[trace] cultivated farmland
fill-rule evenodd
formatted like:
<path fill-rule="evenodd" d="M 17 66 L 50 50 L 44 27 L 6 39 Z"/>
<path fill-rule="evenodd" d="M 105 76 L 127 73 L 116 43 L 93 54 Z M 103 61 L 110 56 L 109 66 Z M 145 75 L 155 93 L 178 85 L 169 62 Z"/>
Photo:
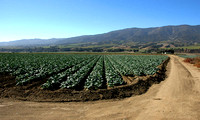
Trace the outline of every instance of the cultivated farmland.
<path fill-rule="evenodd" d="M 95 92 L 97 95 L 96 91 L 100 92 L 104 91 L 102 94 L 105 92 L 109 93 L 110 95 L 117 91 L 119 92 L 115 95 L 123 95 L 118 91 L 125 92 L 131 89 L 136 89 L 137 94 L 144 92 L 155 82 L 161 81 L 164 77 L 164 72 L 160 72 L 165 70 L 164 66 L 161 66 L 165 62 L 166 65 L 167 56 L 159 55 L 92 55 L 88 54 L 84 55 L 80 54 L 0 54 L 0 74 L 4 77 L 8 77 L 12 78 L 12 83 L 18 88 L 22 88 L 27 90 L 31 88 L 31 89 L 41 90 L 38 92 L 50 91 L 53 95 L 52 91 L 67 91 L 84 94 L 90 94 L 87 92 Z M 132 88 L 127 88 L 134 84 L 137 84 Z M 108 96 L 104 98 L 118 97 L 116 96 Z M 127 93 L 129 94 L 124 96 L 129 96 L 133 93 Z M 106 91 L 110 89 L 110 93 Z M 149 81 L 146 79 L 152 79 Z M 93 99 L 99 99 L 98 97 Z"/>

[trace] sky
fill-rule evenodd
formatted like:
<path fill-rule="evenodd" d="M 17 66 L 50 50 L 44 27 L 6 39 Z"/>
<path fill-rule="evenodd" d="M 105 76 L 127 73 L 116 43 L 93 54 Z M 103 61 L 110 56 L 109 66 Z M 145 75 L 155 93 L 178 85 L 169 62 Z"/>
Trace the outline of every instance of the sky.
<path fill-rule="evenodd" d="M 200 0 L 0 0 L 0 42 L 7 41 L 17 40 L 22 39 L 29 39 L 40 38 L 44 39 L 53 38 L 67 38 L 77 36 L 86 35 L 90 35 L 99 34 L 121 29 L 137 27 L 140 28 L 157 27 L 169 25 L 180 25 L 184 24 L 195 25 L 200 25 Z"/>

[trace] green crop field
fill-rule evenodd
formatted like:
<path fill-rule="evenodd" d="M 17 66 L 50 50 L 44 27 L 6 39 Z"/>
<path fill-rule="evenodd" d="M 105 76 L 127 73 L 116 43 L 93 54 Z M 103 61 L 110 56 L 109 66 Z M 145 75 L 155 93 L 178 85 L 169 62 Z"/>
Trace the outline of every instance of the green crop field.
<path fill-rule="evenodd" d="M 45 80 L 45 82 L 40 86 L 44 89 L 63 89 L 61 88 L 72 89 L 78 88 L 87 89 L 98 89 L 116 86 L 122 85 L 126 84 L 122 77 L 123 76 L 142 76 L 151 75 L 155 74 L 158 70 L 157 66 L 158 66 L 169 57 L 162 55 L 105 55 L 83 54 L 84 55 L 78 54 L 0 54 L 0 74 L 9 74 L 15 77 L 16 81 L 16 85 L 21 85 L 23 86 L 39 80 Z"/>
<path fill-rule="evenodd" d="M 191 58 L 200 57 L 199 55 L 193 55 L 181 54 L 183 55 L 178 55 L 179 57 L 186 58 Z"/>

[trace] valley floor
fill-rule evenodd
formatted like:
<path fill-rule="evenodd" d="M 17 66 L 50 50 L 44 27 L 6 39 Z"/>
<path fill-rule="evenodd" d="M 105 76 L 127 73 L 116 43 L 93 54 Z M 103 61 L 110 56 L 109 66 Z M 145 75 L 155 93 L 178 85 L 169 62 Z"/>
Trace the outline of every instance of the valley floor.
<path fill-rule="evenodd" d="M 14 120 L 18 119 L 23 120 L 33 120 L 37 119 L 48 120 L 99 120 L 105 119 L 110 120 L 112 119 L 117 120 L 168 120 L 200 120 L 200 72 L 198 68 L 196 68 L 190 64 L 182 62 L 184 60 L 176 56 L 170 55 L 171 59 L 167 67 L 167 73 L 168 77 L 164 81 L 159 84 L 153 85 L 145 94 L 141 95 L 135 96 L 121 100 L 105 100 L 86 102 L 66 102 L 62 103 L 40 102 L 34 102 L 22 101 L 7 99 L 0 99 L 0 120 Z"/>

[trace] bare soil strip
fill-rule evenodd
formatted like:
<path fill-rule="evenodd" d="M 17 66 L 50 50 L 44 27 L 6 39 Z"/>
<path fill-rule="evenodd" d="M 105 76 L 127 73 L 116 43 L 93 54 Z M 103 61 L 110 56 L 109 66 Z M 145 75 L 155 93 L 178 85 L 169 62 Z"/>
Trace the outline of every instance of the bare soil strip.
<path fill-rule="evenodd" d="M 155 84 L 144 94 L 119 100 L 105 100 L 85 102 L 70 102 L 60 103 L 38 102 L 21 101 L 10 99 L 6 99 L 4 98 L 0 99 L 0 119 L 3 120 L 19 119 L 22 120 L 33 120 L 37 119 L 48 120 L 95 120 L 101 120 L 103 119 L 108 120 L 112 119 L 117 120 L 147 120 L 145 119 L 152 120 L 200 120 L 200 78 L 199 69 L 198 69 L 191 65 L 186 63 L 183 63 L 181 58 L 174 56 L 170 56 L 171 58 L 170 62 L 167 68 L 168 78 L 164 81 L 159 84 Z"/>

